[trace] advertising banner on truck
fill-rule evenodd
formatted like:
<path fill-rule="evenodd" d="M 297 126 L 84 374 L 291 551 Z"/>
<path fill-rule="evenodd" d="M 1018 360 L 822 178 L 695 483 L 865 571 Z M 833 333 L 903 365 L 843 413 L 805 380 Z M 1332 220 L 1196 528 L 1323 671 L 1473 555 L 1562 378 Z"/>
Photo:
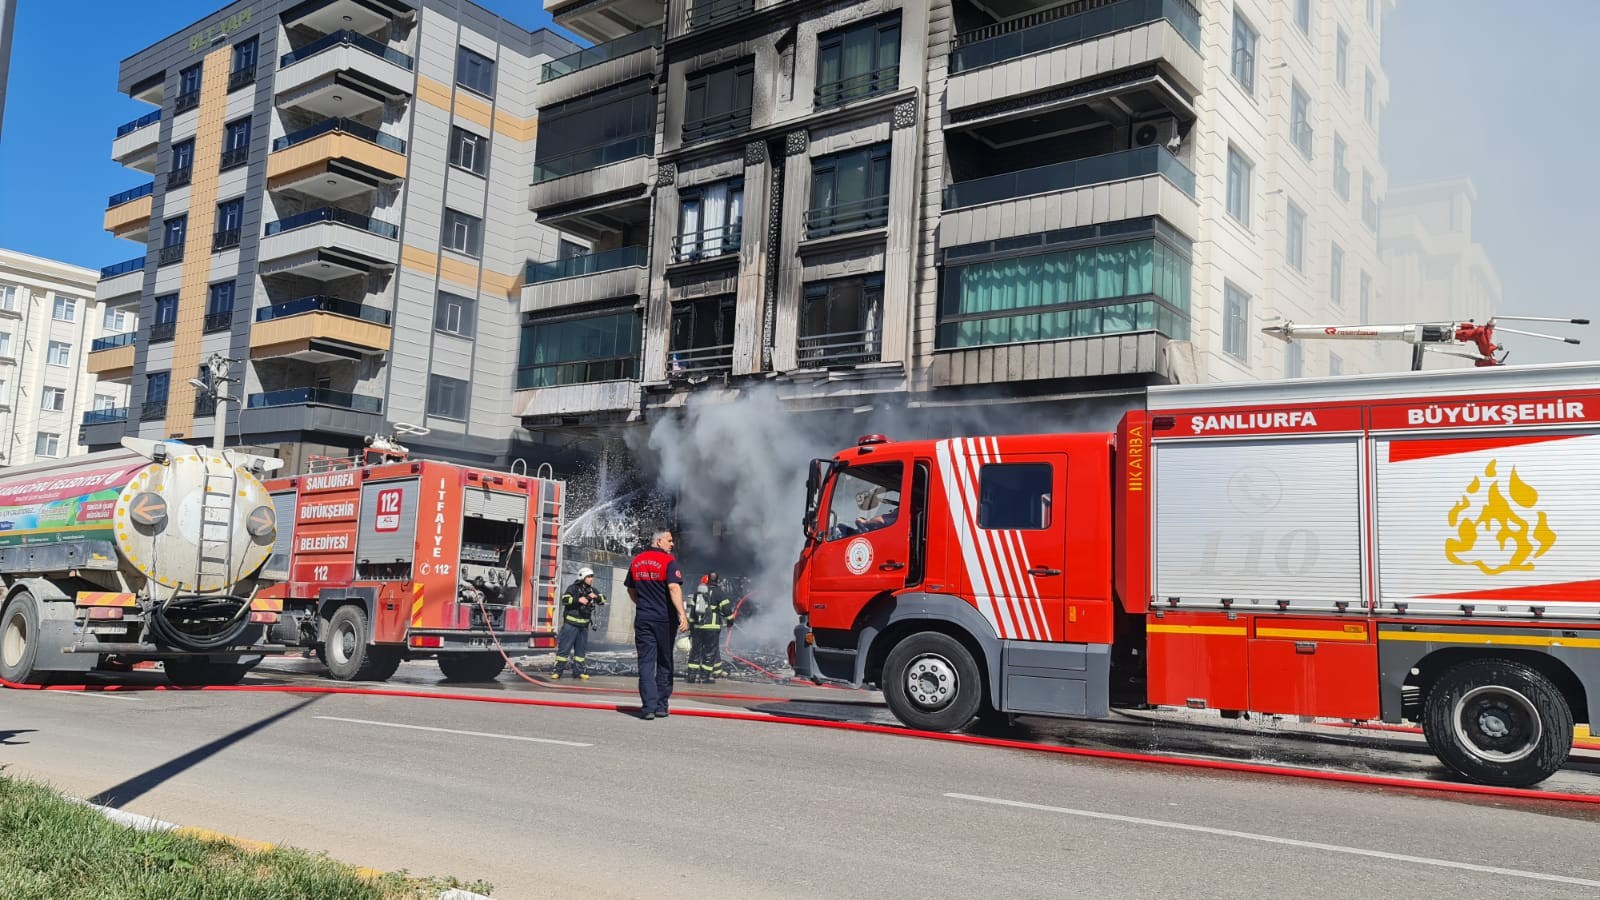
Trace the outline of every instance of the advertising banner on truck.
<path fill-rule="evenodd" d="M 77 472 L 69 475 L 23 478 L 0 482 L 0 545 L 41 544 L 92 539 L 111 540 L 111 523 L 117 499 L 123 487 L 144 467 L 140 464 Z"/>

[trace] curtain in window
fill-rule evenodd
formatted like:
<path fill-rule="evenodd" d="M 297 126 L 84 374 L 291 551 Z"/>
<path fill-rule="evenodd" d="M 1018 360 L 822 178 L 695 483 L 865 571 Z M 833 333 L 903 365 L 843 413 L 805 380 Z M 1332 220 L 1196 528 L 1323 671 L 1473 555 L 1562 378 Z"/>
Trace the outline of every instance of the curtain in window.
<path fill-rule="evenodd" d="M 724 182 L 707 186 L 703 192 L 703 220 L 701 226 L 703 244 L 708 255 L 722 252 L 722 234 L 720 230 L 726 225 L 727 206 L 729 198 L 728 183 Z"/>
<path fill-rule="evenodd" d="M 841 47 L 842 69 L 841 75 L 848 81 L 843 86 L 842 98 L 847 100 L 866 95 L 869 79 L 864 77 L 874 69 L 876 45 L 876 28 L 863 28 L 844 34 Z"/>
<path fill-rule="evenodd" d="M 701 216 L 702 198 L 691 198 L 684 201 L 680 208 L 680 224 L 679 228 L 680 242 L 680 259 L 691 258 L 699 253 L 700 248 Z"/>

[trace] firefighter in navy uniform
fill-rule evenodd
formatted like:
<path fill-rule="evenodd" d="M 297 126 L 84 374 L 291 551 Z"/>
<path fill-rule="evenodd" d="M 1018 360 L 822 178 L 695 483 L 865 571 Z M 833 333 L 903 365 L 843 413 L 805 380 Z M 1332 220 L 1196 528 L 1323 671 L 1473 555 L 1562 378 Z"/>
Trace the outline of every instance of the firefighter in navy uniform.
<path fill-rule="evenodd" d="M 570 662 L 573 672 L 579 679 L 589 680 L 585 670 L 588 638 L 594 612 L 597 607 L 606 603 L 605 597 L 593 587 L 594 571 L 587 566 L 579 570 L 578 576 L 562 597 L 564 617 L 559 638 L 555 669 L 551 677 L 559 681 L 563 670 Z"/>
<path fill-rule="evenodd" d="M 702 580 L 690 605 L 691 639 L 687 678 L 689 682 L 714 683 L 724 673 L 721 657 L 721 638 L 723 627 L 731 620 L 732 602 L 720 589 L 714 572 Z"/>

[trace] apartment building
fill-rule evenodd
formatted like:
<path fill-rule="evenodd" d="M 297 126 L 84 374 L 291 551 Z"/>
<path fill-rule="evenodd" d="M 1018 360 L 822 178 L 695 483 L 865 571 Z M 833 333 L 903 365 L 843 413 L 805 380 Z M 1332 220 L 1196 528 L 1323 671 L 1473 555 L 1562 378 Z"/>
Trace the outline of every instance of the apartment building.
<path fill-rule="evenodd" d="M 533 169 L 539 68 L 577 48 L 549 31 L 529 32 L 463 0 L 246 0 L 234 3 L 122 61 L 118 89 L 153 109 L 116 129 L 112 158 L 148 179 L 108 199 L 105 227 L 140 246 L 137 257 L 105 267 L 95 295 L 112 309 L 133 311 L 146 326 L 123 340 L 102 341 L 90 355 L 90 372 L 131 388 L 127 405 L 84 426 L 90 446 L 114 445 L 124 434 L 209 440 L 215 428 L 227 428 L 230 442 L 276 451 L 296 469 L 305 455 L 347 455 L 368 436 L 404 422 L 430 431 L 407 442 L 421 451 L 459 459 L 500 462 L 519 454 L 512 398 L 524 263 L 558 252 L 556 233 L 534 222 L 525 205 L 528 176 Z M 226 409 L 219 409 L 205 383 L 204 363 L 216 354 L 239 361 Z"/>
<path fill-rule="evenodd" d="M 1382 213 L 1382 249 L 1387 295 L 1392 298 L 1385 321 L 1403 323 L 1465 321 L 1483 322 L 1502 310 L 1502 284 L 1485 248 L 1474 239 L 1473 214 L 1477 193 L 1470 180 L 1451 180 L 1391 189 Z M 1428 366 L 1471 365 L 1465 361 L 1430 354 Z M 1581 306 L 1573 314 L 1583 314 Z"/>
<path fill-rule="evenodd" d="M 107 333 L 132 331 L 137 325 L 126 313 L 110 311 L 95 301 L 96 274 L 93 270 L 0 248 L 0 434 L 7 435 L 0 447 L 0 466 L 11 466 L 87 452 L 79 442 L 79 424 L 126 405 L 126 386 L 99 381 L 84 369 L 92 348 Z"/>
<path fill-rule="evenodd" d="M 530 428 L 633 421 L 682 404 L 690 393 L 772 383 L 795 409 L 859 409 L 877 404 L 941 409 L 1130 396 L 1151 383 L 1358 372 L 1381 364 L 1373 347 L 1285 345 L 1259 333 L 1278 320 L 1356 322 L 1380 315 L 1378 216 L 1387 181 L 1377 153 L 1387 86 L 1380 63 L 1382 15 L 1394 0 L 1085 0 L 1061 4 L 1016 0 L 545 0 L 556 22 L 596 44 L 549 63 L 539 72 L 541 129 L 528 205 L 541 223 L 563 232 L 558 252 L 530 263 L 523 292 L 516 410 Z"/>

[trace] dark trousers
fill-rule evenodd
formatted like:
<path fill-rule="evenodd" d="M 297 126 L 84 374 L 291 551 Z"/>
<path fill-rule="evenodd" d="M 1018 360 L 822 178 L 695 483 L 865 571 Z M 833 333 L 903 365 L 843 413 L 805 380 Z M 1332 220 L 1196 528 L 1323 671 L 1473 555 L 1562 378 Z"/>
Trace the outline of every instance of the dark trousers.
<path fill-rule="evenodd" d="M 688 672 L 691 680 L 698 678 L 708 680 L 721 674 L 720 644 L 721 628 L 692 628 L 691 647 L 688 663 Z"/>
<path fill-rule="evenodd" d="M 560 632 L 555 672 L 559 674 L 570 661 L 574 674 L 584 674 L 585 668 L 589 630 L 589 626 L 565 622 Z"/>
<path fill-rule="evenodd" d="M 675 629 L 671 621 L 635 619 L 635 635 L 639 674 L 639 690 L 642 711 L 659 713 L 667 710 L 673 686 L 673 657 Z"/>

